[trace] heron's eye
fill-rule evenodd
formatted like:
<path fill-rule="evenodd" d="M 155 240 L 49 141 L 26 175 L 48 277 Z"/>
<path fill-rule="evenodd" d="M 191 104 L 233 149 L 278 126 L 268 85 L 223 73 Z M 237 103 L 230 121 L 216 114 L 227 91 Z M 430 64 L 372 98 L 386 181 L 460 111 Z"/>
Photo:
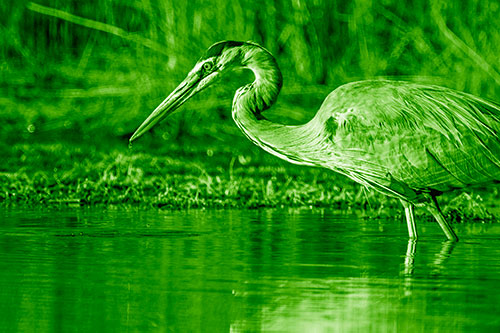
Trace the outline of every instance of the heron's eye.
<path fill-rule="evenodd" d="M 203 70 L 206 72 L 210 71 L 212 69 L 213 65 L 213 63 L 211 62 L 205 62 L 202 66 Z"/>

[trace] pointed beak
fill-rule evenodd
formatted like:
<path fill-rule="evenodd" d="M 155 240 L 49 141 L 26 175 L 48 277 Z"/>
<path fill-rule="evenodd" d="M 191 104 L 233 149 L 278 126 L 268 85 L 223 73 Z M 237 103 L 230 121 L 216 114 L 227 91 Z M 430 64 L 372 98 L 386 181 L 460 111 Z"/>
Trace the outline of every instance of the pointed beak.
<path fill-rule="evenodd" d="M 199 74 L 195 72 L 192 72 L 175 89 L 149 116 L 137 129 L 129 140 L 130 144 L 145 133 L 161 120 L 165 118 L 184 103 L 191 97 L 201 90 L 205 86 L 208 77 L 202 80 Z"/>

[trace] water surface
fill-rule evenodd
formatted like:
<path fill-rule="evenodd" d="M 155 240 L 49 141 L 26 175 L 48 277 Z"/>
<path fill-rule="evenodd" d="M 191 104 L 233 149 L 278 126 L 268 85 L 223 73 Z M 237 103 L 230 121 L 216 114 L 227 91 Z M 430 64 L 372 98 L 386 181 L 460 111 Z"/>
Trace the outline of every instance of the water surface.
<path fill-rule="evenodd" d="M 328 210 L 161 211 L 78 209 L 46 211 L 1 210 L 0 218 L 0 331 L 118 331 L 207 331 L 211 332 L 240 331 L 410 331 L 415 332 L 500 331 L 500 225 L 472 223 L 453 225 L 461 240 L 458 244 L 447 242 L 436 223 L 420 222 L 419 243 L 408 243 L 406 224 L 396 220 L 364 219 Z"/>

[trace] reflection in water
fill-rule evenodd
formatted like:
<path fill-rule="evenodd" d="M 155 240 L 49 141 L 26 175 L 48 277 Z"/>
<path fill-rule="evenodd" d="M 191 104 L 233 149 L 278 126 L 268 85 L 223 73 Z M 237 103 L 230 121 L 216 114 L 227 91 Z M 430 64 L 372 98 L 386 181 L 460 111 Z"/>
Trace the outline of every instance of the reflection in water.
<path fill-rule="evenodd" d="M 445 267 L 444 263 L 447 259 L 451 257 L 452 252 L 457 242 L 449 240 L 444 240 L 441 244 L 441 248 L 439 252 L 435 256 L 433 263 L 434 271 L 437 272 Z M 403 275 L 412 275 L 414 272 L 416 254 L 417 244 L 417 239 L 408 239 L 408 243 L 405 257 L 404 266 L 404 270 Z"/>
<path fill-rule="evenodd" d="M 440 274 L 441 270 L 446 268 L 445 262 L 450 258 L 455 247 L 457 243 L 457 242 L 452 241 L 448 240 L 446 240 L 442 242 L 442 246 L 440 252 L 435 255 L 435 258 L 433 262 L 433 274 Z"/>
<path fill-rule="evenodd" d="M 408 242 L 406 225 L 392 220 L 364 220 L 323 210 L 183 211 L 179 212 L 91 210 L 45 212 L 1 211 L 0 248 L 0 331 L 141 331 L 160 330 L 183 331 L 255 331 L 266 330 L 289 331 L 460 331 L 483 330 L 498 331 L 500 295 L 495 292 L 499 283 L 500 227 L 495 224 L 485 225 L 465 224 L 456 226 L 462 238 L 460 243 L 442 242 L 441 232 L 435 223 L 422 223 L 419 243 Z"/>
<path fill-rule="evenodd" d="M 416 251 L 417 240 L 415 239 L 409 238 L 408 240 L 408 244 L 405 259 L 404 268 L 405 266 L 404 275 L 409 275 L 413 274 L 415 257 Z"/>

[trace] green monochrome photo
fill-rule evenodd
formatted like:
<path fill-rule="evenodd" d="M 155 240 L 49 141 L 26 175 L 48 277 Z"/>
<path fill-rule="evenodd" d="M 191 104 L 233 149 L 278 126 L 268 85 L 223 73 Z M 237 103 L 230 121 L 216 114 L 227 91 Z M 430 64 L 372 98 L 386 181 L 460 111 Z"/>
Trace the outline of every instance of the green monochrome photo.
<path fill-rule="evenodd" d="M 500 330 L 500 208 L 500 32 L 500 3 L 496 1 L 291 0 L 249 1 L 97 0 L 93 1 L 25 0 L 0 3 L 0 92 L 0 123 L 0 332 L 495 332 Z"/>

